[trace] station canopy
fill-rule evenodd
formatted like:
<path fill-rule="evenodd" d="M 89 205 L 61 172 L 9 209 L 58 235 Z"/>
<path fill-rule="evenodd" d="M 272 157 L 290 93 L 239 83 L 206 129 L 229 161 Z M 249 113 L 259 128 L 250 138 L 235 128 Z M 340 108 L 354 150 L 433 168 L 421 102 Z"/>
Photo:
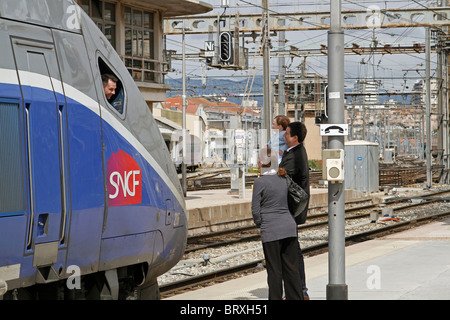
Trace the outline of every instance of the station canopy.
<path fill-rule="evenodd" d="M 206 13 L 212 10 L 213 6 L 210 4 L 202 1 L 194 0 L 163 0 L 165 1 L 157 0 L 136 0 L 131 2 L 138 4 L 140 3 L 142 4 L 153 5 L 158 8 L 161 8 L 164 12 L 164 17 L 171 17 L 188 15 L 192 15 Z"/>

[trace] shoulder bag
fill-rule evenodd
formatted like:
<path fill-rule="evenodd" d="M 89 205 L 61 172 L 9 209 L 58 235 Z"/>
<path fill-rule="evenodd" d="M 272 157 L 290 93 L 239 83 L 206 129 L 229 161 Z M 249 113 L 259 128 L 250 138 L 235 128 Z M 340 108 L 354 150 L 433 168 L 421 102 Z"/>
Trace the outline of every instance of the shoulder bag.
<path fill-rule="evenodd" d="M 293 181 L 289 175 L 286 175 L 286 179 L 288 187 L 288 206 L 290 211 L 292 215 L 295 219 L 298 224 L 304 224 L 306 220 L 307 210 L 305 210 L 309 199 L 309 195 L 305 192 L 303 188 Z"/>

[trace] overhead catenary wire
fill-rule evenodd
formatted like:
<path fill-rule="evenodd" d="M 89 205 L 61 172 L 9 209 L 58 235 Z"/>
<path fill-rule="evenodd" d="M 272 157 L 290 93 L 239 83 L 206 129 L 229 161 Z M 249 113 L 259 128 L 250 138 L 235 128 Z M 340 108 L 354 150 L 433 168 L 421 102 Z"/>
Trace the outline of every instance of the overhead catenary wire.
<path fill-rule="evenodd" d="M 295 18 L 286 13 L 281 12 L 290 7 L 306 12 L 304 8 L 313 6 L 318 9 L 313 11 L 323 10 L 329 6 L 330 1 L 313 1 L 301 2 L 301 8 L 297 2 L 291 1 L 289 2 L 283 1 L 283 3 L 272 3 L 269 11 L 273 14 L 285 14 L 288 19 Z M 382 56 L 383 63 L 378 59 L 369 61 L 378 69 L 393 74 L 401 73 L 401 69 L 404 69 L 411 65 L 404 59 L 400 59 L 395 56 L 390 59 L 386 58 L 392 56 L 386 55 Z M 413 28 L 404 28 L 398 32 L 385 29 L 376 29 L 376 35 L 379 40 L 380 45 L 392 43 L 380 36 L 385 36 L 396 37 L 393 42 L 403 41 L 410 39 L 418 40 L 423 42 L 423 37 L 419 37 L 410 34 Z M 427 10 L 433 11 L 425 5 L 417 1 L 411 1 L 393 0 L 395 1 L 384 2 L 384 8 L 380 11 L 389 15 L 389 8 L 417 7 L 419 5 Z M 302 40 L 290 43 L 293 45 L 299 44 L 303 47 L 308 44 L 316 44 L 321 43 L 325 40 L 326 32 L 320 33 L 313 37 L 309 36 L 311 31 L 295 31 L 301 34 Z M 361 43 L 367 40 L 367 35 L 372 30 L 365 30 L 362 34 L 360 30 L 355 30 L 355 32 L 346 33 L 346 43 Z M 246 9 L 256 8 L 263 9 L 259 2 L 248 0 L 240 0 L 236 2 L 236 6 L 230 6 L 228 11 L 233 10 L 233 8 Z M 261 68 L 255 67 L 255 61 L 260 56 L 255 53 L 261 49 L 257 48 L 253 57 L 252 67 L 245 71 L 239 71 L 242 73 L 247 73 L 249 79 L 254 79 L 261 76 Z M 343 4 L 350 10 L 349 6 L 357 6 L 360 8 L 368 9 L 371 4 L 381 5 L 379 1 L 373 1 L 367 0 L 359 1 L 343 0 Z M 319 60 L 323 57 L 311 57 L 308 61 L 308 68 L 314 68 L 314 70 L 325 70 L 326 65 Z M 416 54 L 408 53 L 407 56 L 416 59 L 418 63 L 425 62 L 424 54 Z M 354 77 L 356 70 L 346 69 L 346 78 Z M 385 63 L 387 60 L 396 62 L 386 70 Z M 201 77 L 196 70 L 192 70 L 190 76 L 195 77 Z M 346 62 L 350 63 L 355 58 L 352 56 L 346 56 Z M 250 88 L 253 88 L 253 80 L 249 80 L 246 91 Z M 292 57 L 290 67 L 297 66 L 293 63 L 296 58 Z M 303 22 L 314 24 L 309 21 Z M 430 61 L 435 65 L 435 61 Z M 212 77 L 209 73 L 207 76 Z"/>

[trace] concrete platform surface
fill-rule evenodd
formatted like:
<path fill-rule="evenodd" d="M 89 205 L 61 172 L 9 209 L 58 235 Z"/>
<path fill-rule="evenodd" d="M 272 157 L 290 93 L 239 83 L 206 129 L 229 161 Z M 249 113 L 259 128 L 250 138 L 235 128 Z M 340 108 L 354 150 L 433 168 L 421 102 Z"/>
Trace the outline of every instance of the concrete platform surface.
<path fill-rule="evenodd" d="M 198 208 L 202 208 L 207 207 L 234 204 L 244 203 L 251 202 L 252 196 L 252 188 L 247 188 L 245 193 L 245 197 L 240 200 L 239 195 L 233 194 L 229 194 L 230 190 L 226 189 L 205 190 L 197 191 L 188 191 L 186 198 L 185 196 L 186 208 L 188 210 Z"/>
<path fill-rule="evenodd" d="M 348 286 L 348 300 L 450 300 L 450 218 L 447 219 L 422 226 L 415 229 L 368 241 L 347 247 L 345 256 L 346 274 L 345 282 Z M 266 270 L 251 275 L 169 298 L 173 300 L 266 300 L 268 293 Z M 326 300 L 326 287 L 328 283 L 328 253 L 312 257 L 305 258 L 305 268 L 307 280 L 308 292 L 311 300 Z"/>

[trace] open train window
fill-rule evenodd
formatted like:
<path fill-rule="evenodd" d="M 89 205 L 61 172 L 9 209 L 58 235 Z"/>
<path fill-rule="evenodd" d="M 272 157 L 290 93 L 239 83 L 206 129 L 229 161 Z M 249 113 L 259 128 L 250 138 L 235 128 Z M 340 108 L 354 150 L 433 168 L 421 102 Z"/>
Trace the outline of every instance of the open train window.
<path fill-rule="evenodd" d="M 115 110 L 122 115 L 124 114 L 125 104 L 125 91 L 122 82 L 118 76 L 111 69 L 104 61 L 100 56 L 98 62 L 99 69 L 102 79 L 102 83 L 104 91 L 105 98 L 109 104 Z"/>

